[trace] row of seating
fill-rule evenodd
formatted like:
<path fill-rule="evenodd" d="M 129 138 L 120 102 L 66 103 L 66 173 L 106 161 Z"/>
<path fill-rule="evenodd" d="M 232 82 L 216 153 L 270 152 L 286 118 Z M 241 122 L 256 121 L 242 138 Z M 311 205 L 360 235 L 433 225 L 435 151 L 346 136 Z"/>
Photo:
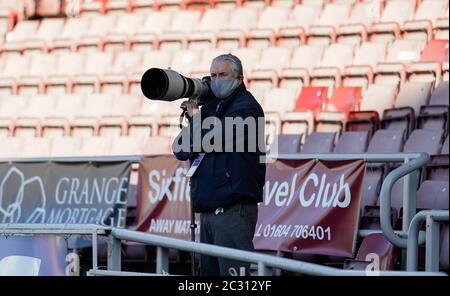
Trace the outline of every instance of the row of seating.
<path fill-rule="evenodd" d="M 0 47 L 0 52 L 4 55 L 12 52 L 53 51 L 62 50 L 85 51 L 95 49 L 111 51 L 130 50 L 146 50 L 157 49 L 166 50 L 219 48 L 224 49 L 234 49 L 240 47 L 248 47 L 263 48 L 271 46 L 296 47 L 303 44 L 324 46 L 335 42 L 352 45 L 357 45 L 369 41 L 385 44 L 400 39 L 413 40 L 422 47 L 431 39 L 448 39 L 448 24 L 433 29 L 413 27 L 408 31 L 393 30 L 382 27 L 358 31 L 360 25 L 346 25 L 345 30 L 338 31 L 329 23 L 337 19 L 333 14 L 324 12 L 324 24 L 319 23 L 308 30 L 288 23 L 287 8 L 271 7 L 263 11 L 259 22 L 256 21 L 258 13 L 257 9 L 242 8 L 232 12 L 215 9 L 206 11 L 200 23 L 200 11 L 165 12 L 155 12 L 148 15 L 131 14 L 95 17 L 67 18 L 36 20 L 28 20 L 20 22 L 6 35 L 5 42 Z M 292 22 L 300 22 L 312 14 L 310 6 L 301 6 L 299 16 L 293 16 Z M 361 22 L 370 18 L 363 14 Z M 440 3 L 435 0 L 427 0 L 431 3 Z M 231 17 L 228 27 L 226 20 Z M 396 1 L 400 3 L 408 3 L 405 1 Z M 344 20 L 345 15 L 339 19 Z"/>
<path fill-rule="evenodd" d="M 345 129 L 357 131 L 361 129 L 373 132 L 378 128 L 402 130 L 407 138 L 414 128 L 429 129 L 443 129 L 448 131 L 448 102 L 449 86 L 448 82 L 441 82 L 435 90 L 430 83 L 407 82 L 397 94 L 395 86 L 374 84 L 369 87 L 363 96 L 359 87 L 338 87 L 330 98 L 326 87 L 304 87 L 299 94 L 295 89 L 274 88 L 266 93 L 250 89 L 262 105 L 266 113 L 267 128 L 273 134 L 281 133 L 308 134 L 314 130 L 340 132 Z M 144 136 L 159 135 L 172 136 L 176 135 L 180 110 L 178 101 L 169 102 L 151 101 L 140 95 L 117 95 L 101 94 L 79 95 L 64 95 L 7 96 L 0 99 L 0 136 L 35 137 L 108 135 L 112 136 L 129 135 L 139 135 Z"/>
<path fill-rule="evenodd" d="M 106 156 L 161 154 L 167 154 L 171 153 L 171 139 L 167 137 L 155 136 L 146 138 L 133 136 L 125 136 L 116 138 L 104 137 L 91 137 L 87 138 L 67 137 L 41 138 L 31 138 L 9 137 L 1 140 L 2 144 L 0 147 L 0 158 L 46 157 Z"/>
<path fill-rule="evenodd" d="M 338 87 L 330 98 L 326 87 L 304 87 L 298 95 L 296 90 L 277 88 L 261 94 L 251 90 L 261 103 L 266 113 L 267 130 L 274 134 L 280 133 L 307 134 L 313 131 L 326 131 L 341 132 L 344 128 L 352 130 L 367 129 L 373 133 L 378 128 L 402 130 L 407 138 L 414 128 L 429 129 L 439 129 L 448 132 L 448 102 L 449 86 L 448 82 L 442 82 L 433 91 L 431 83 L 410 82 L 405 84 L 397 95 L 395 86 L 379 85 L 371 85 L 363 96 L 359 87 Z M 156 135 L 175 136 L 177 129 L 180 110 L 178 101 L 171 102 L 153 101 L 146 99 L 141 95 L 121 95 L 95 94 L 91 95 L 56 95 L 14 96 L 0 97 L 0 136 L 36 137 L 69 136 L 82 136 L 105 135 L 115 136 L 126 135 L 136 135 L 147 136 Z"/>
<path fill-rule="evenodd" d="M 406 81 L 433 81 L 448 80 L 448 41 L 433 40 L 422 54 L 421 61 L 405 67 L 406 60 L 399 59 L 405 54 L 410 54 L 403 39 L 395 42 L 386 58 L 384 49 L 373 43 L 365 43 L 353 56 L 353 46 L 333 44 L 325 49 L 313 46 L 302 46 L 295 50 L 279 47 L 269 48 L 262 51 L 255 49 L 238 49 L 231 52 L 241 58 L 246 72 L 245 77 L 249 87 L 256 88 L 286 87 L 299 89 L 303 86 L 328 86 L 330 96 L 335 86 L 361 86 L 363 93 L 371 83 L 382 83 L 395 84 L 399 87 Z M 142 54 L 135 52 L 122 52 L 115 55 L 108 53 L 84 53 L 40 54 L 32 57 L 19 55 L 0 59 L 0 94 L 73 93 L 140 93 L 140 79 L 143 72 L 151 67 L 172 68 L 185 75 L 200 77 L 208 74 L 211 61 L 214 57 L 225 52 L 220 50 L 192 51 L 178 51 L 172 55 L 163 51 L 153 51 Z"/>

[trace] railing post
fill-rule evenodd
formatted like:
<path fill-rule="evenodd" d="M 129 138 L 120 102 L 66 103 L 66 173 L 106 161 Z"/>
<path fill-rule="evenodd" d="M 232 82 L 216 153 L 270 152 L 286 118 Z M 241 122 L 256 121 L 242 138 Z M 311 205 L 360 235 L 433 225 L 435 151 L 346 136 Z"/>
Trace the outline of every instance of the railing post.
<path fill-rule="evenodd" d="M 425 271 L 439 271 L 439 247 L 440 223 L 434 220 L 432 216 L 427 216 L 426 221 L 426 252 Z"/>
<path fill-rule="evenodd" d="M 157 251 L 156 256 L 156 273 L 160 274 L 169 273 L 169 251 L 167 248 L 161 247 L 157 247 L 156 250 Z"/>
<path fill-rule="evenodd" d="M 410 223 L 416 213 L 416 201 L 418 182 L 418 170 L 414 170 L 405 176 L 403 181 L 403 216 L 402 227 L 403 233 L 407 233 L 409 228 Z M 405 163 L 406 163 L 410 160 L 406 158 Z"/>
<path fill-rule="evenodd" d="M 107 264 L 108 270 L 113 270 L 120 271 L 121 269 L 121 240 L 117 239 L 111 232 L 108 236 L 108 245 Z"/>
<path fill-rule="evenodd" d="M 270 276 L 271 274 L 271 269 L 267 267 L 264 263 L 260 262 L 258 262 L 258 276 Z"/>
<path fill-rule="evenodd" d="M 92 233 L 92 267 L 93 269 L 97 269 L 98 267 L 98 241 L 97 230 L 94 230 Z"/>
<path fill-rule="evenodd" d="M 422 167 L 428 162 L 429 156 L 425 153 L 420 153 L 419 157 L 410 161 L 390 172 L 383 181 L 380 193 L 380 225 L 384 235 L 392 244 L 401 248 L 407 248 L 407 233 L 403 232 L 404 236 L 399 236 L 394 233 L 391 221 L 391 191 L 395 182 L 402 177 Z M 406 208 L 403 209 L 408 212 L 412 209 L 411 205 L 415 205 L 415 201 L 412 203 L 406 203 Z M 409 189 L 411 184 L 407 181 L 408 185 Z M 406 217 L 410 219 L 412 217 Z"/>

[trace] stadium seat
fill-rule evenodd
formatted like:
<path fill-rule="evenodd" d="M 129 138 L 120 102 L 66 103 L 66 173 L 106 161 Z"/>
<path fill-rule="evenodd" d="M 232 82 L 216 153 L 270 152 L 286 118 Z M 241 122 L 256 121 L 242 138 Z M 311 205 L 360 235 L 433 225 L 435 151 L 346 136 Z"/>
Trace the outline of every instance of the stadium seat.
<path fill-rule="evenodd" d="M 406 131 L 406 137 L 408 137 L 410 133 L 416 126 L 415 121 L 416 117 L 419 115 L 421 106 L 428 104 L 432 86 L 432 84 L 430 83 L 406 82 L 402 87 L 395 102 L 393 109 L 385 109 L 383 115 L 382 123 L 382 128 L 395 129 L 401 129 Z"/>
<path fill-rule="evenodd" d="M 268 88 L 275 87 L 278 85 L 278 78 L 282 68 L 288 65 L 290 60 L 291 54 L 291 48 L 275 47 L 270 47 L 262 50 L 260 60 L 253 69 L 251 73 L 247 76 L 249 83 L 252 87 L 264 87 L 267 85 Z"/>
<path fill-rule="evenodd" d="M 3 58 L 6 56 L 22 54 L 25 48 L 23 43 L 28 40 L 33 38 L 36 33 L 39 26 L 39 21 L 35 20 L 27 20 L 18 23 L 9 35 L 8 42 L 4 43 L 1 49 Z"/>
<path fill-rule="evenodd" d="M 284 87 L 286 86 L 296 88 L 300 88 L 304 86 L 308 86 L 310 81 L 309 77 L 312 72 L 313 68 L 317 65 L 322 58 L 323 52 L 323 48 L 318 46 L 302 45 L 297 48 L 295 48 L 292 54 L 292 58 L 289 64 L 286 68 L 282 69 L 280 73 L 280 86 Z"/>
<path fill-rule="evenodd" d="M 24 42 L 24 52 L 29 52 L 33 51 L 40 52 L 46 52 L 50 46 L 52 40 L 62 32 L 65 21 L 65 19 L 59 18 L 54 19 L 52 18 L 46 18 L 41 21 L 39 26 L 37 30 L 33 36 Z"/>
<path fill-rule="evenodd" d="M 162 31 L 159 35 L 158 39 L 159 45 L 159 49 L 164 50 L 177 50 L 181 49 L 186 48 L 187 42 L 187 35 L 198 26 L 200 19 L 201 11 L 181 11 L 177 13 L 177 17 L 173 19 L 169 27 Z"/>
<path fill-rule="evenodd" d="M 51 155 L 51 139 L 47 138 L 26 138 L 22 149 L 19 154 L 20 157 L 50 157 Z"/>
<path fill-rule="evenodd" d="M 421 184 L 417 193 L 417 204 L 416 206 L 418 210 L 425 210 L 429 209 L 438 210 L 449 210 L 449 201 L 448 197 L 449 191 L 449 185 L 448 181 L 444 181 L 426 180 Z"/>
<path fill-rule="evenodd" d="M 187 47 L 192 50 L 205 49 L 210 49 L 215 48 L 216 44 L 216 35 L 220 30 L 224 29 L 230 17 L 230 12 L 226 10 L 216 8 L 206 10 L 202 17 L 198 26 L 194 28 L 194 30 L 187 38 Z"/>
<path fill-rule="evenodd" d="M 307 110 L 316 113 L 321 111 L 327 97 L 327 87 L 304 87 L 301 92 L 297 99 L 294 111 L 303 111 Z"/>
<path fill-rule="evenodd" d="M 85 157 L 94 156 L 100 156 L 109 155 L 109 152 L 112 146 L 112 138 L 104 137 L 87 137 L 89 138 L 84 138 L 82 139 L 80 148 L 78 154 L 78 156 L 87 156 Z"/>
<path fill-rule="evenodd" d="M 367 265 L 375 263 L 371 260 L 376 258 L 372 257 L 376 254 L 377 258 L 377 270 L 395 270 L 396 250 L 395 246 L 390 243 L 382 233 L 376 233 L 370 234 L 364 238 L 358 250 L 355 260 L 347 259 L 344 263 L 344 269 L 351 270 L 368 270 L 372 271 L 373 270 Z"/>
<path fill-rule="evenodd" d="M 314 129 L 314 114 L 309 110 L 302 110 L 304 111 L 287 112 L 281 115 L 279 119 L 281 122 L 281 127 L 279 132 L 285 134 L 301 134 L 306 135 L 312 133 Z M 276 119 L 273 120 L 276 121 Z"/>
<path fill-rule="evenodd" d="M 101 45 L 103 50 L 107 51 L 120 52 L 129 48 L 127 43 L 130 37 L 134 35 L 143 24 L 144 19 L 144 15 L 124 13 L 117 16 L 117 20 L 115 26 L 107 34 L 102 41 Z"/>
<path fill-rule="evenodd" d="M 251 47 L 264 48 L 275 45 L 275 35 L 278 30 L 284 25 L 288 17 L 289 9 L 288 7 L 270 7 L 270 6 L 263 9 L 259 16 L 259 19 L 256 28 L 250 28 L 250 29 L 246 36 L 246 46 Z"/>
<path fill-rule="evenodd" d="M 442 146 L 442 148 L 440 154 L 449 154 L 449 137 L 448 134 Z"/>
<path fill-rule="evenodd" d="M 364 95 L 361 101 L 360 110 L 365 111 L 374 111 L 378 112 L 379 116 L 381 117 L 385 109 L 391 109 L 394 105 L 397 88 L 395 85 L 390 85 L 374 84 L 369 86 Z"/>
<path fill-rule="evenodd" d="M 199 58 L 199 63 L 193 65 L 193 68 L 191 74 L 193 76 L 201 78 L 205 76 L 209 76 L 210 74 L 210 68 L 212 60 L 216 57 L 223 54 L 226 54 L 227 52 L 223 50 L 219 49 L 206 49 L 208 50 L 203 50 L 202 53 Z"/>
<path fill-rule="evenodd" d="M 408 39 L 412 39 L 421 40 L 426 43 L 432 36 L 432 28 L 436 21 L 441 11 L 445 9 L 447 5 L 448 7 L 448 2 L 442 1 L 427 0 L 421 2 L 417 8 L 413 20 L 404 22 L 403 29 L 404 33 L 404 37 Z"/>
<path fill-rule="evenodd" d="M 325 5 L 318 20 L 309 28 L 307 39 L 307 43 L 311 45 L 328 45 L 336 40 L 337 30 L 339 26 L 345 22 L 349 15 L 351 7 L 351 5 L 347 4 L 339 4 L 331 3 Z"/>
<path fill-rule="evenodd" d="M 274 138 L 269 148 L 270 153 L 275 153 L 273 152 L 282 153 L 297 153 L 301 151 L 302 134 L 297 135 L 295 134 L 279 134 L 274 137 Z"/>
<path fill-rule="evenodd" d="M 275 112 L 282 113 L 291 111 L 294 109 L 295 103 L 297 96 L 297 91 L 294 89 L 285 88 L 287 89 L 277 88 L 272 88 L 266 95 L 264 99 L 263 108 L 264 112 Z"/>
<path fill-rule="evenodd" d="M 340 133 L 344 128 L 348 111 L 353 111 L 359 109 L 359 106 L 361 98 L 361 88 L 357 87 L 338 87 L 333 93 L 333 95 L 325 101 L 325 105 L 323 111 L 318 113 L 316 117 L 316 131 L 325 132 L 336 132 Z"/>
<path fill-rule="evenodd" d="M 0 117 L 7 118 L 13 118 L 13 119 L 21 116 L 25 112 L 26 108 L 28 105 L 29 98 L 25 96 L 9 96 L 2 99 L 3 102 L 0 106 Z"/>
<path fill-rule="evenodd" d="M 67 18 L 63 28 L 59 35 L 55 36 L 52 41 L 48 46 L 48 50 L 53 53 L 60 52 L 65 52 L 75 50 L 75 46 L 77 41 L 81 36 L 83 34 L 88 31 L 89 24 L 90 18 L 85 17 L 81 18 Z"/>
<path fill-rule="evenodd" d="M 129 38 L 129 42 L 130 50 L 134 51 L 145 52 L 150 50 L 154 50 L 158 48 L 158 35 L 165 29 L 169 27 L 173 17 L 172 13 L 169 11 L 149 11 L 145 13 L 148 14 L 147 15 L 142 26 L 138 28 L 135 34 Z"/>
<path fill-rule="evenodd" d="M 334 143 L 336 135 L 335 133 L 327 133 L 313 132 L 306 138 L 300 153 L 329 153 L 333 151 Z"/>
<path fill-rule="evenodd" d="M 144 141 L 144 138 L 131 136 L 120 136 L 122 137 L 118 137 L 114 138 L 112 144 L 110 152 L 109 150 L 109 155 L 140 155 L 141 153 L 141 149 L 143 145 Z"/>
<path fill-rule="evenodd" d="M 373 78 L 374 72 L 376 68 L 376 64 L 384 60 L 386 53 L 386 47 L 383 43 L 367 42 L 363 42 L 356 50 L 352 65 L 346 66 L 343 74 L 342 81 L 343 86 L 358 86 L 362 87 L 362 91 L 363 95 L 368 86 L 373 82 Z"/>
<path fill-rule="evenodd" d="M 82 33 L 80 37 L 75 44 L 75 48 L 77 51 L 86 53 L 89 52 L 94 52 L 102 48 L 102 42 L 104 37 L 113 29 L 115 24 L 117 20 L 116 16 L 112 15 L 102 15 L 91 18 L 88 29 L 87 31 Z"/>
<path fill-rule="evenodd" d="M 358 2 L 352 3 L 353 5 L 351 12 L 350 17 L 346 19 L 344 23 L 339 26 L 337 40 L 340 44 L 341 43 L 353 44 L 358 45 L 367 40 L 368 36 L 368 32 L 372 25 L 372 23 L 380 17 L 381 7 L 381 3 L 367 2 L 361 1 L 363 2 Z"/>
<path fill-rule="evenodd" d="M 429 42 L 427 46 L 423 51 L 421 55 L 420 60 L 426 62 L 437 62 L 442 63 L 447 61 L 448 63 L 449 59 L 449 41 L 447 40 L 440 40 L 434 39 Z"/>
<path fill-rule="evenodd" d="M 375 111 L 352 111 L 348 113 L 345 128 L 346 131 L 365 131 L 369 132 L 369 137 L 371 137 L 378 128 L 379 130 L 379 114 Z"/>
<path fill-rule="evenodd" d="M 217 35 L 217 47 L 223 49 L 235 49 L 244 46 L 245 42 L 245 36 L 246 32 L 248 32 L 250 28 L 254 28 L 257 26 L 258 18 L 258 10 L 254 8 L 248 7 L 240 7 L 233 11 L 230 17 L 230 19 L 225 29 L 221 30 Z"/>
<path fill-rule="evenodd" d="M 332 44 L 326 48 L 322 59 L 317 66 L 313 70 L 311 74 L 310 81 L 312 86 L 328 86 L 328 97 L 332 94 L 334 87 L 341 85 L 341 76 L 344 72 L 345 67 L 351 64 L 353 59 L 353 53 L 354 49 L 353 45 L 343 44 Z"/>
<path fill-rule="evenodd" d="M 10 137 L 2 139 L 2 145 L 0 145 L 0 152 L 1 158 L 14 158 L 19 156 L 21 151 L 24 144 L 24 140 L 23 138 L 15 137 Z"/>
<path fill-rule="evenodd" d="M 404 132 L 400 130 L 377 130 L 373 136 L 370 142 L 368 147 L 367 152 L 376 153 L 397 153 L 403 151 L 404 141 Z"/>
<path fill-rule="evenodd" d="M 342 133 L 339 137 L 334 148 L 334 153 L 364 153 L 366 152 L 369 140 L 369 131 L 353 132 L 346 132 Z"/>
<path fill-rule="evenodd" d="M 398 89 L 400 89 L 401 85 L 405 83 L 406 79 L 406 65 L 399 63 L 378 63 L 375 70 L 374 79 L 374 84 L 394 85 Z"/>
<path fill-rule="evenodd" d="M 442 68 L 440 63 L 436 62 L 415 62 L 409 65 L 408 65 L 406 70 L 407 72 L 407 80 L 413 82 L 430 82 L 434 85 L 438 83 L 441 79 L 442 73 Z"/>
<path fill-rule="evenodd" d="M 234 55 L 239 57 L 242 63 L 243 68 L 244 72 L 244 76 L 250 74 L 253 69 L 261 59 L 261 49 L 257 48 L 240 48 L 236 49 L 232 49 L 231 52 Z M 220 49 L 222 49 L 226 52 L 228 51 L 227 50 L 223 48 Z"/>
<path fill-rule="evenodd" d="M 415 3 L 412 1 L 395 0 L 391 0 L 386 2 L 386 6 L 385 6 L 380 19 L 379 22 L 373 24 L 371 31 L 371 37 L 372 41 L 381 42 L 391 42 L 396 38 L 400 37 L 400 32 L 401 28 L 405 22 L 412 19 L 415 8 Z"/>
<path fill-rule="evenodd" d="M 80 138 L 72 137 L 56 137 L 52 139 L 51 146 L 51 151 L 50 153 L 52 157 L 66 157 L 75 156 L 77 155 L 81 145 L 81 140 Z"/>
<path fill-rule="evenodd" d="M 151 137 L 146 140 L 141 150 L 143 155 L 162 154 L 172 153 L 171 152 L 171 147 L 172 143 L 171 138 L 167 137 L 157 136 L 153 137 Z"/>
<path fill-rule="evenodd" d="M 403 151 L 406 152 L 425 152 L 431 155 L 437 155 L 441 150 L 442 144 L 443 130 L 423 130 L 417 129 L 412 132 L 410 136 L 406 142 Z"/>
<path fill-rule="evenodd" d="M 441 235 L 440 256 L 439 260 L 440 268 L 444 270 L 444 271 L 448 271 L 449 269 L 449 228 L 448 223 L 442 223 L 441 226 Z"/>

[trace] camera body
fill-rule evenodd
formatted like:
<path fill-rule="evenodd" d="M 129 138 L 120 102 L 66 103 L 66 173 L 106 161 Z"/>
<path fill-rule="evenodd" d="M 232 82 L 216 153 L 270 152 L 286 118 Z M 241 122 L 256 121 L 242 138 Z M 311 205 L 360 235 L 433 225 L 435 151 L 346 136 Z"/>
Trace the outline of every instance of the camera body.
<path fill-rule="evenodd" d="M 152 100 L 173 101 L 178 99 L 187 98 L 191 101 L 193 101 L 199 105 L 203 105 L 210 91 L 210 77 L 208 76 L 201 79 L 195 78 L 188 78 L 170 69 L 150 68 L 143 75 L 141 79 L 141 89 L 145 97 L 146 97 Z"/>

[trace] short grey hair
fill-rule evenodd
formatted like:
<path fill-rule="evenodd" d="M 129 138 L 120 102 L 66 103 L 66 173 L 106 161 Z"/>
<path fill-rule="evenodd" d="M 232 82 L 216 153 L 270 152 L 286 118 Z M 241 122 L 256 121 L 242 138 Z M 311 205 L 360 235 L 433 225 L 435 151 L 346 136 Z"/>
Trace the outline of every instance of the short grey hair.
<path fill-rule="evenodd" d="M 223 54 L 218 56 L 213 59 L 211 65 L 212 65 L 219 61 L 227 61 L 230 63 L 232 70 L 236 77 L 243 77 L 243 69 L 241 61 L 239 58 L 231 54 Z"/>

